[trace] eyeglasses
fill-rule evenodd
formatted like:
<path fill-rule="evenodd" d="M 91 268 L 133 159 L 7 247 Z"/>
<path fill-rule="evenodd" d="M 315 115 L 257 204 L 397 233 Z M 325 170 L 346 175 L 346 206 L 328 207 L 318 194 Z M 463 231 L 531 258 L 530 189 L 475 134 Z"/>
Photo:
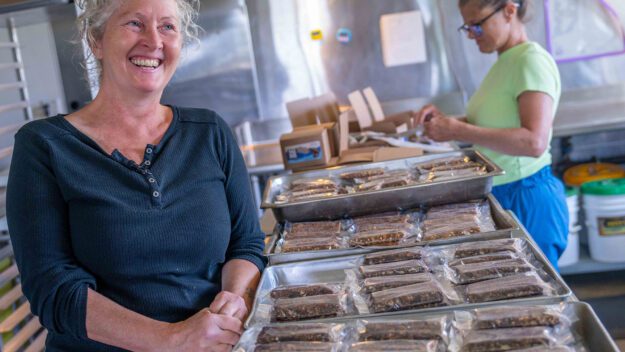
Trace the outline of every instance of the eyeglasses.
<path fill-rule="evenodd" d="M 482 25 L 489 19 L 507 6 L 507 3 L 500 6 L 491 13 L 481 20 L 473 24 L 468 25 L 464 24 L 458 28 L 458 31 L 461 31 L 468 35 L 470 32 L 476 37 L 480 37 L 483 33 Z"/>

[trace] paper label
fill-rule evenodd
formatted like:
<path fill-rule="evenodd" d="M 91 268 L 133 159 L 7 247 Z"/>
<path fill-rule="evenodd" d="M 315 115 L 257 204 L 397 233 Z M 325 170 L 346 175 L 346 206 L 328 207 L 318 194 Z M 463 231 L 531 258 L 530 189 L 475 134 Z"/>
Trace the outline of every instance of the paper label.
<path fill-rule="evenodd" d="M 292 164 L 300 163 L 318 160 L 321 160 L 322 156 L 322 147 L 320 141 L 314 141 L 312 142 L 304 143 L 291 146 L 285 148 L 285 159 L 287 163 Z"/>
<path fill-rule="evenodd" d="M 597 219 L 598 223 L 598 228 L 600 236 L 610 236 L 625 235 L 625 216 L 621 217 L 599 218 Z"/>

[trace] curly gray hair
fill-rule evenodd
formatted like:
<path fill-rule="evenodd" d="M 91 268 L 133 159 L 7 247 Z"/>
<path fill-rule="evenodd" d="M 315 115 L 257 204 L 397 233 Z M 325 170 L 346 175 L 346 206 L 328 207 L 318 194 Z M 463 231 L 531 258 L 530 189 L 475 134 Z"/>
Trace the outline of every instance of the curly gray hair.
<path fill-rule="evenodd" d="M 78 35 L 80 40 L 85 40 L 89 47 L 93 48 L 96 43 L 102 39 L 107 22 L 115 11 L 121 5 L 123 0 L 77 0 L 76 4 L 83 12 L 77 17 Z M 173 0 L 176 2 L 180 22 L 179 26 L 183 40 L 183 46 L 193 43 L 199 43 L 198 35 L 201 29 L 195 22 L 198 16 L 200 0 Z M 95 59 L 91 53 L 89 53 L 86 62 L 95 62 L 97 69 L 97 73 L 99 77 L 101 73 L 101 66 L 99 60 Z"/>

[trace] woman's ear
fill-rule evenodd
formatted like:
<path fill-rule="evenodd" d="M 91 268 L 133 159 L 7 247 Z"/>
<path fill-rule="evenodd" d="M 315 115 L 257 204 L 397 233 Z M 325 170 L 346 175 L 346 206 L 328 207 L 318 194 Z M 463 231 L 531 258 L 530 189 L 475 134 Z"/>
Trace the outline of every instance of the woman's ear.
<path fill-rule="evenodd" d="M 504 8 L 503 10 L 505 19 L 509 22 L 510 21 L 517 16 L 518 6 L 517 4 L 512 2 L 508 2 L 508 3 Z"/>

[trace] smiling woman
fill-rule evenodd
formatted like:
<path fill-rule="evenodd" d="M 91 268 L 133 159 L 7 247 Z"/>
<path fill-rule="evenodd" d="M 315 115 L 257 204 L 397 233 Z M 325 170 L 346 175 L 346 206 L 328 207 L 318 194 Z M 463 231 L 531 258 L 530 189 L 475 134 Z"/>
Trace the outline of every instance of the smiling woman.
<path fill-rule="evenodd" d="M 81 33 L 89 44 L 100 71 L 100 89 L 93 102 L 71 115 L 59 115 L 27 124 L 17 133 L 7 195 L 8 224 L 25 294 L 34 312 L 49 332 L 46 351 L 114 351 L 120 349 L 174 351 L 228 351 L 237 342 L 265 261 L 262 255 L 264 237 L 258 224 L 243 158 L 230 130 L 223 120 L 213 111 L 160 105 L 163 90 L 176 70 L 182 47 L 193 39 L 197 29 L 194 23 L 197 1 L 173 0 L 78 1 L 84 10 L 78 22 Z"/>

